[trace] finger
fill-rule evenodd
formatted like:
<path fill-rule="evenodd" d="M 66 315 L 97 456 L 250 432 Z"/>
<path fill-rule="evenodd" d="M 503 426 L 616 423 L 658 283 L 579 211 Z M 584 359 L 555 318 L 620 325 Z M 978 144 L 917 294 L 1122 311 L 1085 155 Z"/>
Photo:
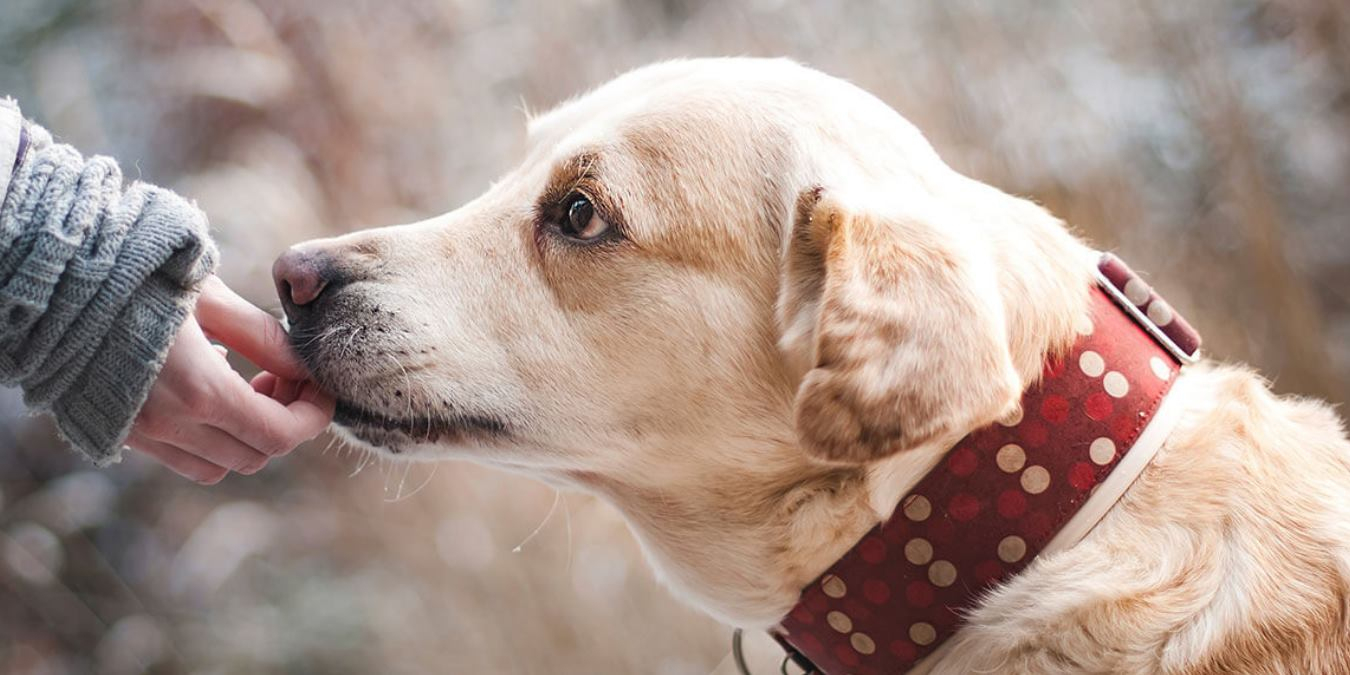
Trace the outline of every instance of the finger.
<path fill-rule="evenodd" d="M 286 405 L 246 388 L 228 409 L 228 414 L 220 416 L 217 426 L 251 447 L 269 456 L 284 455 L 303 442 L 317 436 L 331 423 L 335 402 L 311 382 L 305 382 L 295 400 Z"/>
<path fill-rule="evenodd" d="M 128 446 L 153 458 L 180 476 L 204 485 L 215 485 L 228 474 L 228 470 L 166 443 L 148 438 L 134 432 L 127 440 Z"/>
<path fill-rule="evenodd" d="M 203 425 L 193 425 L 186 428 L 175 438 L 165 440 L 187 452 L 219 466 L 247 475 L 252 475 L 267 465 L 268 456 L 245 444 L 232 435 L 220 429 Z"/>
<path fill-rule="evenodd" d="M 308 373 L 291 347 L 287 333 L 273 316 L 253 305 L 229 288 L 214 275 L 205 280 L 195 311 L 197 319 L 207 333 L 263 369 L 290 379 L 300 380 L 309 377 Z"/>
<path fill-rule="evenodd" d="M 280 379 L 277 386 L 272 395 L 272 398 L 283 405 L 289 405 L 299 398 L 303 382 L 286 379 Z"/>
<path fill-rule="evenodd" d="M 279 377 L 275 374 L 264 371 L 253 378 L 250 384 L 254 391 L 269 397 L 283 405 L 288 405 L 296 400 L 300 395 L 303 382 L 291 380 Z"/>
<path fill-rule="evenodd" d="M 297 401 L 303 401 L 313 406 L 321 413 L 325 425 L 331 422 L 335 411 L 336 400 L 315 382 L 307 379 L 299 383 Z"/>
<path fill-rule="evenodd" d="M 229 352 L 227 348 L 223 345 L 213 345 L 213 347 L 219 355 L 223 358 L 228 358 Z"/>
<path fill-rule="evenodd" d="M 265 396 L 272 397 L 280 378 L 274 374 L 269 372 L 263 371 L 257 375 L 250 381 L 250 385 L 254 391 Z"/>

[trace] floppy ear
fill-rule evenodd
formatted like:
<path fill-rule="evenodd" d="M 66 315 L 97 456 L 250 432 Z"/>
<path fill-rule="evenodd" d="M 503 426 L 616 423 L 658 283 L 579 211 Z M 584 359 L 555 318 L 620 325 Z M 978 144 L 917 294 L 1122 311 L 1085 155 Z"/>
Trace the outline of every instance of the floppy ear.
<path fill-rule="evenodd" d="M 804 192 L 798 199 L 793 228 L 786 249 L 777 315 L 783 332 L 779 343 L 800 381 L 795 404 L 795 426 L 806 450 L 827 461 L 858 463 L 880 459 L 942 437 L 989 423 L 1016 406 L 1023 386 L 1011 359 L 1007 326 L 993 264 L 984 242 L 960 239 L 957 228 L 937 221 L 944 217 L 912 208 L 901 214 L 849 207 L 825 190 L 818 188 Z"/>

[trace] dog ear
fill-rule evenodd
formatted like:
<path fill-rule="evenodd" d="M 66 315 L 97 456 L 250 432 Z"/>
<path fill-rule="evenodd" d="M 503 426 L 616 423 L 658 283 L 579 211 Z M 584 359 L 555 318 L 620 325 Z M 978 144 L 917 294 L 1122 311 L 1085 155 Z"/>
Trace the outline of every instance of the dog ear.
<path fill-rule="evenodd" d="M 899 214 L 848 205 L 825 189 L 817 188 L 801 193 L 786 248 L 777 313 L 782 331 L 780 345 L 794 375 L 800 378 L 794 410 L 796 430 L 806 450 L 822 460 L 850 463 L 874 461 L 995 420 L 1016 406 L 1023 385 L 1011 361 L 1007 327 L 992 258 L 984 252 L 984 242 L 960 240 L 950 222 L 944 228 L 941 216 L 911 208 Z"/>

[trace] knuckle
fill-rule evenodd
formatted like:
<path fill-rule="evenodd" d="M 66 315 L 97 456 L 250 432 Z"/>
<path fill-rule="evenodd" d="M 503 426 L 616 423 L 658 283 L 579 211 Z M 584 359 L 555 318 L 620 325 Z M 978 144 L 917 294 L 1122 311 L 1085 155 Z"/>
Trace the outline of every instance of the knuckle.
<path fill-rule="evenodd" d="M 291 434 L 281 429 L 269 429 L 263 438 L 261 450 L 268 455 L 276 455 L 285 453 L 291 450 L 296 444 L 292 442 Z"/>
<path fill-rule="evenodd" d="M 218 414 L 219 406 L 218 398 L 206 383 L 195 383 L 185 388 L 182 394 L 182 402 L 188 413 L 194 418 L 204 420 L 213 418 Z"/>

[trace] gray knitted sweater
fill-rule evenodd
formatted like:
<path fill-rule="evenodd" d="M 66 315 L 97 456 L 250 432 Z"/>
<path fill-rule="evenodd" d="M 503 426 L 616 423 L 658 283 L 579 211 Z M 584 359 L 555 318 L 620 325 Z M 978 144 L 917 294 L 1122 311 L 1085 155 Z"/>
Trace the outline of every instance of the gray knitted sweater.
<path fill-rule="evenodd" d="M 118 164 L 106 157 L 84 158 L 70 146 L 54 143 L 48 131 L 22 118 L 14 102 L 0 98 L 0 267 L 0 384 L 21 386 L 29 409 L 51 412 L 64 437 L 100 466 L 117 460 L 132 422 L 144 402 L 179 327 L 190 312 L 199 283 L 214 269 L 215 255 L 204 213 L 171 191 L 138 182 L 124 187 Z"/>

